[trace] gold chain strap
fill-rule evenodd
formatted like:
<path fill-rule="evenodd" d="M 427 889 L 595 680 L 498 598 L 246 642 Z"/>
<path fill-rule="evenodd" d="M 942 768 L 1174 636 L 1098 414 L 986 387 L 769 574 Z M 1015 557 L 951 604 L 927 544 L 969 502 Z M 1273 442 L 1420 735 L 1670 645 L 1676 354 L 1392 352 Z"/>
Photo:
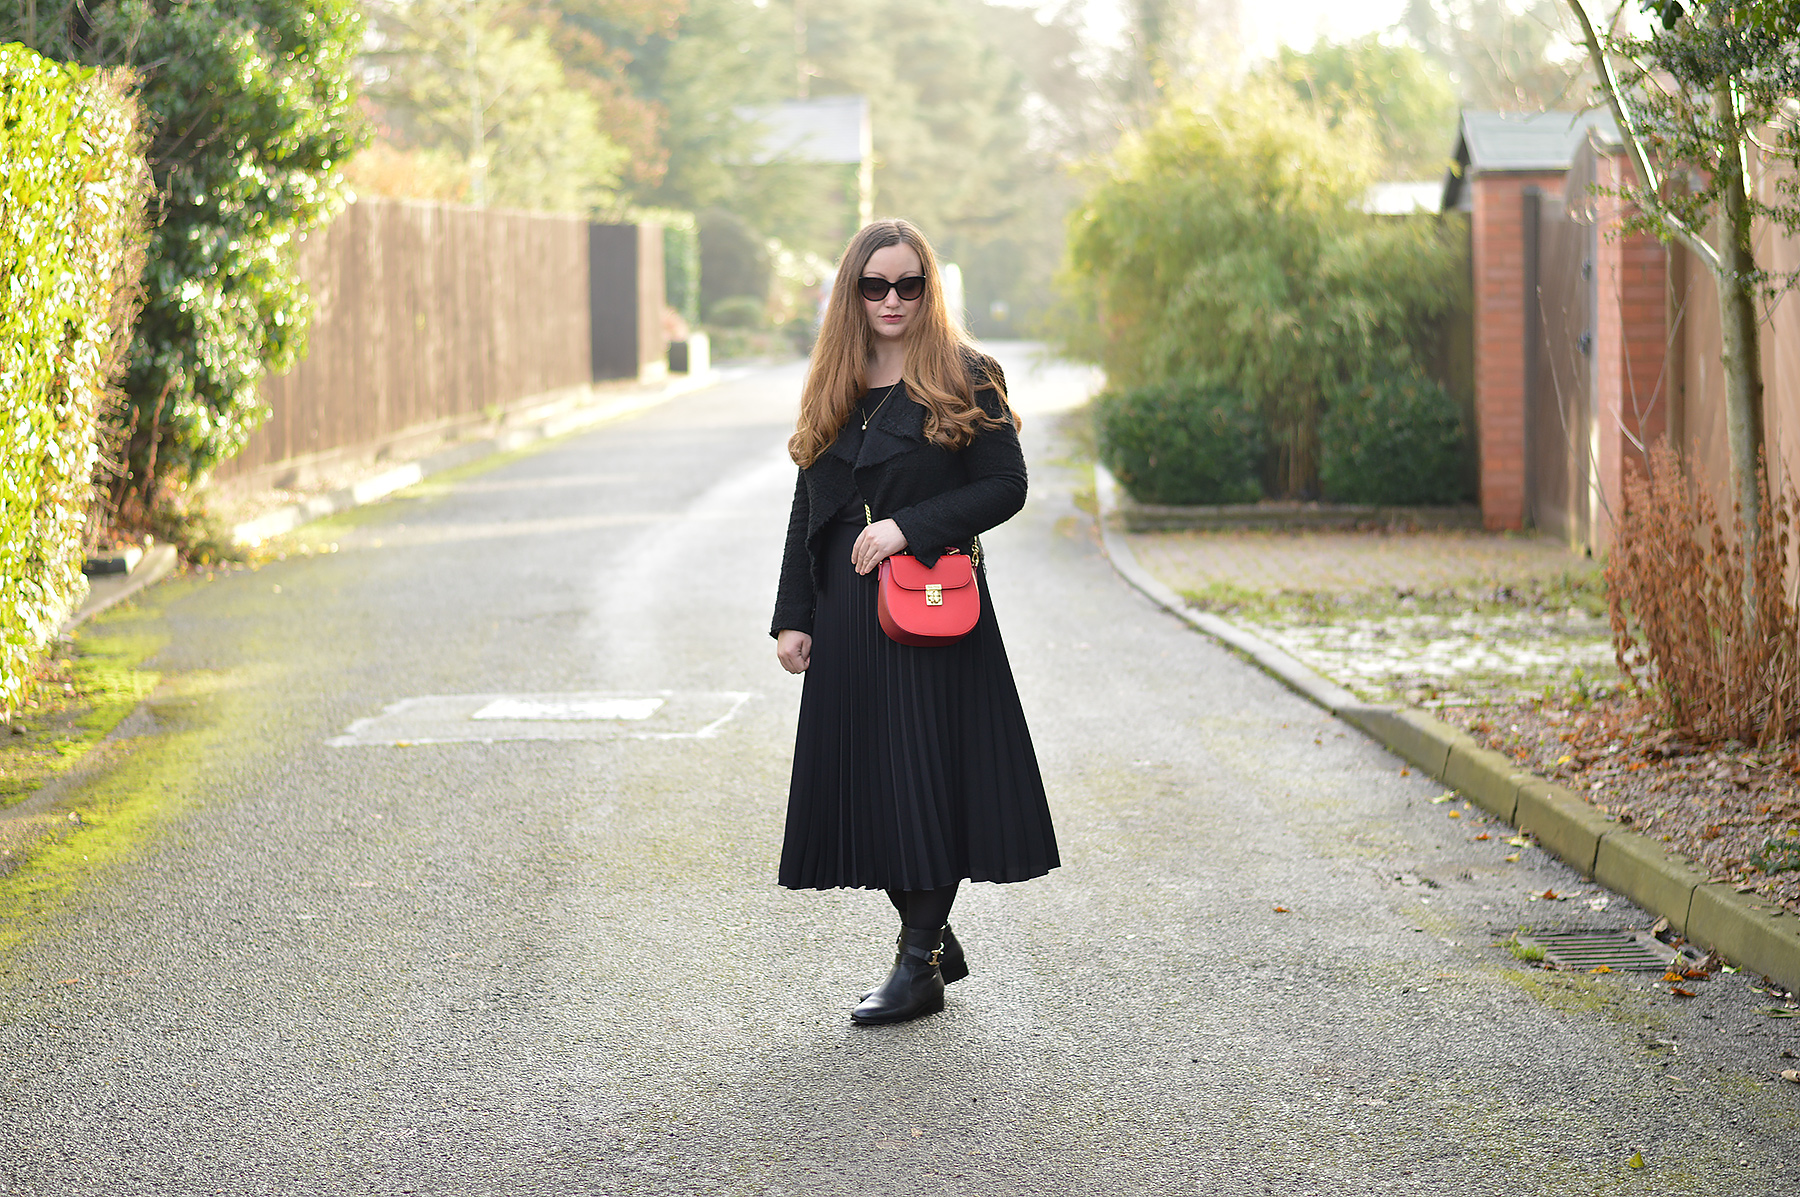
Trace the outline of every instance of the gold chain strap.
<path fill-rule="evenodd" d="M 972 567 L 980 568 L 981 558 L 981 543 L 978 536 L 973 541 L 971 557 Z M 873 521 L 869 505 L 865 501 L 864 506 L 866 524 L 872 525 Z"/>

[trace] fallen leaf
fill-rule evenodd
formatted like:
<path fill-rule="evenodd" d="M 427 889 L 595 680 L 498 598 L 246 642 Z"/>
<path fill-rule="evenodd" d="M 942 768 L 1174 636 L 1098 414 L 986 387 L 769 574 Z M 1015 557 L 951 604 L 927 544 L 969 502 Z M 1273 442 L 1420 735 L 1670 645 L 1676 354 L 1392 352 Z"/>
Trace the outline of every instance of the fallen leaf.
<path fill-rule="evenodd" d="M 1483 832 L 1472 838 L 1478 841 L 1486 841 L 1492 838 L 1490 833 Z"/>
<path fill-rule="evenodd" d="M 1587 971 L 1593 974 L 1609 974 L 1614 971 L 1608 965 L 1602 964 Z"/>
<path fill-rule="evenodd" d="M 923 1131 L 918 1128 L 912 1128 L 911 1133 L 912 1137 L 919 1138 L 917 1137 L 922 1137 Z"/>
<path fill-rule="evenodd" d="M 1680 972 L 1671 969 L 1664 974 L 1663 981 L 1666 982 L 1677 983 L 1684 979 Z"/>
<path fill-rule="evenodd" d="M 1272 908 L 1275 913 L 1290 913 L 1290 909 L 1283 906 L 1277 905 Z"/>
<path fill-rule="evenodd" d="M 1520 853 L 1514 853 L 1504 857 L 1504 860 L 1508 862 L 1516 862 L 1520 860 Z"/>
<path fill-rule="evenodd" d="M 1674 996 L 1686 998 L 1692 998 L 1697 996 L 1696 992 L 1679 986 L 1671 986 L 1669 992 Z"/>
<path fill-rule="evenodd" d="M 1461 818 L 1461 812 L 1459 811 L 1453 810 L 1448 812 L 1448 818 L 1457 819 Z"/>
<path fill-rule="evenodd" d="M 1456 796 L 1455 791 L 1448 791 L 1430 800 L 1434 804 L 1442 804 L 1453 800 Z"/>
<path fill-rule="evenodd" d="M 1683 971 L 1682 975 L 1684 979 L 1706 979 L 1709 975 L 1704 969 L 1696 968 L 1691 968 Z"/>
<path fill-rule="evenodd" d="M 1646 1167 L 1646 1163 L 1641 1152 L 1636 1150 L 1626 1162 L 1626 1167 L 1633 1169 L 1641 1169 Z"/>
<path fill-rule="evenodd" d="M 1526 836 L 1521 835 L 1510 837 L 1506 842 L 1513 846 L 1522 848 L 1532 845 L 1532 841 Z"/>
<path fill-rule="evenodd" d="M 1548 888 L 1539 896 L 1545 900 L 1558 900 L 1559 896 L 1552 888 Z"/>
<path fill-rule="evenodd" d="M 404 740 L 397 740 L 392 743 L 396 747 L 411 747 L 413 742 Z"/>
<path fill-rule="evenodd" d="M 1403 767 L 1400 770 L 1400 776 L 1405 777 L 1410 776 L 1410 769 Z"/>
<path fill-rule="evenodd" d="M 1763 1008 L 1763 1013 L 1771 1018 L 1786 1019 L 1800 1018 L 1800 1009 L 1780 1007 Z"/>
<path fill-rule="evenodd" d="M 1794 1069 L 1786 1069 L 1779 1074 L 1782 1079 L 1793 1083 L 1800 1084 L 1800 1070 Z"/>
<path fill-rule="evenodd" d="M 58 983 L 62 985 L 72 985 L 81 983 L 81 978 L 67 978 Z"/>

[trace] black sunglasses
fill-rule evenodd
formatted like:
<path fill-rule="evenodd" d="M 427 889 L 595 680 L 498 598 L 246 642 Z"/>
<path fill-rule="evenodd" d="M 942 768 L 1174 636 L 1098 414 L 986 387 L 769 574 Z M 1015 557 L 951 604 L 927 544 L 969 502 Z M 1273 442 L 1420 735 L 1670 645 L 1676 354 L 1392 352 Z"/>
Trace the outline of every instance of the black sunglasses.
<path fill-rule="evenodd" d="M 862 297 L 868 302 L 881 302 L 885 299 L 890 289 L 896 292 L 902 301 L 910 302 L 920 299 L 925 288 L 925 277 L 921 275 L 903 277 L 893 282 L 877 276 L 861 276 L 858 281 L 858 288 Z"/>

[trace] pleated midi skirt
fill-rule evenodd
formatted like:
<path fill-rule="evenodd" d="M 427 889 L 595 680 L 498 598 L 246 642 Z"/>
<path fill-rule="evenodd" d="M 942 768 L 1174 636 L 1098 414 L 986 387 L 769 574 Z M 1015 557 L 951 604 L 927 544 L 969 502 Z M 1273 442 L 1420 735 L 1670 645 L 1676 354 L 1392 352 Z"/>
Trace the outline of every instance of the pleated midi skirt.
<path fill-rule="evenodd" d="M 824 579 L 816 604 L 811 661 L 804 681 L 779 881 L 786 888 L 935 889 L 962 880 L 1014 882 L 1042 875 L 1060 863 L 1040 772 L 983 573 L 977 570 L 982 607 L 976 630 L 953 646 L 915 647 L 895 643 L 879 628 L 876 574 L 857 576 L 849 556 L 861 525 L 839 520 L 823 531 Z"/>

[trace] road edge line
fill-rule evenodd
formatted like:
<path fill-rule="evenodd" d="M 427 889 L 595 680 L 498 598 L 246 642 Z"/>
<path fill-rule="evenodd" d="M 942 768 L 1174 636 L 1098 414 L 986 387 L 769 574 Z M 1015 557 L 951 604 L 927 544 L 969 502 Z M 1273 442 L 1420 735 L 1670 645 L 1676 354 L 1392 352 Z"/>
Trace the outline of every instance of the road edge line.
<path fill-rule="evenodd" d="M 1710 878 L 1696 863 L 1662 843 L 1622 827 L 1575 792 L 1521 768 L 1504 755 L 1481 745 L 1465 732 L 1417 708 L 1366 703 L 1272 644 L 1214 614 L 1192 610 L 1173 589 L 1151 575 L 1137 560 L 1120 527 L 1117 482 L 1103 465 L 1094 463 L 1096 520 L 1103 549 L 1116 572 L 1127 582 L 1171 614 L 1237 652 L 1305 698 L 1347 723 L 1506 823 L 1533 836 L 1541 848 L 1588 878 L 1662 917 L 1689 940 L 1800 992 L 1800 918 L 1767 900 L 1758 901 Z"/>

